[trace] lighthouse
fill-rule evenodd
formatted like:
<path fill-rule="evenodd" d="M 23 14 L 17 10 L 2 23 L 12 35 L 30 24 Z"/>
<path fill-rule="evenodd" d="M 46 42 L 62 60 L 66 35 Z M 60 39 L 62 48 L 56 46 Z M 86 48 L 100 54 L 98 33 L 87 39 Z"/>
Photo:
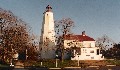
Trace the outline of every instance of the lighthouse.
<path fill-rule="evenodd" d="M 52 8 L 49 4 L 46 8 L 45 12 L 43 14 L 43 19 L 41 33 L 40 42 L 40 46 L 41 58 L 46 59 L 51 59 L 55 58 L 55 35 L 54 24 L 54 20 L 53 15 Z"/>

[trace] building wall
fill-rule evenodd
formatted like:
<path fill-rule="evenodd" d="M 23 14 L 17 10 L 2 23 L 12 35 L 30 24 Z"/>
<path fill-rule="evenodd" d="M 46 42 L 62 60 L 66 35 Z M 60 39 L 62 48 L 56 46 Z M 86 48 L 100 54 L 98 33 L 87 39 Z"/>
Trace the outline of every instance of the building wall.
<path fill-rule="evenodd" d="M 103 60 L 105 58 L 101 56 L 103 55 L 99 53 L 101 52 L 100 51 L 99 48 L 95 47 L 93 48 L 81 48 L 81 54 L 80 55 L 74 54 L 75 57 L 70 59 L 73 60 L 79 60 L 77 59 L 82 60 Z M 96 51 L 99 50 L 98 52 Z"/>
<path fill-rule="evenodd" d="M 83 41 L 83 47 L 95 47 L 95 41 Z"/>
<path fill-rule="evenodd" d="M 74 56 L 76 56 L 70 59 L 72 60 L 79 60 L 77 59 L 82 60 L 102 60 L 105 58 L 101 55 L 103 54 L 100 54 L 100 49 L 97 47 L 95 47 L 95 41 L 85 41 L 81 42 L 73 40 L 65 40 L 64 43 L 64 47 L 66 48 L 77 47 L 78 48 L 79 47 L 81 51 L 79 52 L 78 53 L 75 49 L 73 52 L 74 52 Z M 97 50 L 98 50 L 98 51 L 97 52 Z M 80 54 L 79 55 L 79 53 L 80 53 Z M 79 57 L 78 58 L 78 56 L 79 56 Z"/>
<path fill-rule="evenodd" d="M 82 60 L 102 60 L 105 58 L 101 55 L 103 54 L 100 54 L 100 49 L 97 47 L 95 47 L 95 41 L 85 41 L 81 42 L 73 40 L 64 40 L 64 46 L 66 50 L 66 48 L 77 47 L 75 48 L 80 48 L 80 51 L 78 51 L 74 49 L 73 48 L 74 52 L 73 50 L 74 57 L 70 59 L 73 60 L 79 60 L 77 59 Z M 79 56 L 79 57 L 78 58 L 78 56 Z"/>
<path fill-rule="evenodd" d="M 45 12 L 43 17 L 43 21 L 42 25 L 41 34 L 40 44 L 41 50 L 40 49 L 41 53 L 41 58 L 46 59 L 51 59 L 55 58 L 55 37 L 54 24 L 53 14 L 50 10 L 49 12 Z"/>
<path fill-rule="evenodd" d="M 79 48 L 84 47 L 95 47 L 95 41 L 85 41 L 81 42 L 73 40 L 64 40 L 64 46 L 65 48 L 76 47 L 81 47 Z"/>
<path fill-rule="evenodd" d="M 65 48 L 76 47 L 83 47 L 83 43 L 78 41 L 72 40 L 64 40 L 64 46 Z"/>
<path fill-rule="evenodd" d="M 53 13 L 51 12 L 46 12 L 45 14 L 44 12 L 43 22 L 42 26 L 43 24 L 42 31 L 41 35 L 43 39 L 43 41 L 46 41 L 46 37 L 50 39 L 48 40 L 52 40 L 50 41 L 55 42 L 55 37 L 54 24 Z"/>

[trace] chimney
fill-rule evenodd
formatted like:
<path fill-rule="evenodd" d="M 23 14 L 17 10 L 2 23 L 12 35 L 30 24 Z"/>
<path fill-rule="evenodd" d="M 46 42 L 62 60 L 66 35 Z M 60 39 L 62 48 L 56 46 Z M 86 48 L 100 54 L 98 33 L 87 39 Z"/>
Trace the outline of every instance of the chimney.
<path fill-rule="evenodd" d="M 82 34 L 82 36 L 86 36 L 85 33 L 85 31 L 83 31 Z"/>

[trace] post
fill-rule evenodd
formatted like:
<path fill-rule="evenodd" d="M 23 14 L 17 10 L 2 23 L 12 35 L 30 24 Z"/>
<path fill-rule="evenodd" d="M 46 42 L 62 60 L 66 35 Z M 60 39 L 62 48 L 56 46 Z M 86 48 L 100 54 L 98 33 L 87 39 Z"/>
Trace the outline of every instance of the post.
<path fill-rule="evenodd" d="M 57 66 L 57 58 L 56 60 L 56 68 Z"/>
<path fill-rule="evenodd" d="M 27 55 L 27 48 L 26 51 L 26 61 L 28 56 Z"/>
<path fill-rule="evenodd" d="M 14 66 L 13 63 L 13 59 L 11 59 L 11 61 L 10 66 Z"/>
<path fill-rule="evenodd" d="M 78 56 L 78 67 L 79 65 L 79 54 Z"/>
<path fill-rule="evenodd" d="M 42 65 L 42 60 L 41 62 L 41 67 Z"/>
<path fill-rule="evenodd" d="M 12 54 L 13 54 L 12 57 L 12 65 L 15 66 L 13 65 L 14 59 L 14 51 L 13 50 L 14 50 L 12 46 Z"/>
<path fill-rule="evenodd" d="M 58 56 L 59 55 L 56 55 L 56 68 L 58 64 L 57 60 Z"/>

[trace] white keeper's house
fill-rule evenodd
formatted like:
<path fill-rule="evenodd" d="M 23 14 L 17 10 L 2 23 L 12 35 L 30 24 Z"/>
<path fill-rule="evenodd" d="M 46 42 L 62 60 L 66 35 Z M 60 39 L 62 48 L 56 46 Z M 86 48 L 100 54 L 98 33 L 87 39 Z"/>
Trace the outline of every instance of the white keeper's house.
<path fill-rule="evenodd" d="M 82 60 L 103 60 L 104 59 L 104 55 L 103 57 L 101 53 L 100 55 L 100 48 L 99 47 L 95 47 L 95 40 L 94 39 L 90 37 L 85 34 L 85 30 L 84 32 L 83 30 L 82 35 L 66 35 L 64 38 L 64 45 L 65 49 L 69 48 L 73 48 L 71 52 L 72 52 L 72 55 L 71 60 L 79 60 L 77 59 Z"/>

